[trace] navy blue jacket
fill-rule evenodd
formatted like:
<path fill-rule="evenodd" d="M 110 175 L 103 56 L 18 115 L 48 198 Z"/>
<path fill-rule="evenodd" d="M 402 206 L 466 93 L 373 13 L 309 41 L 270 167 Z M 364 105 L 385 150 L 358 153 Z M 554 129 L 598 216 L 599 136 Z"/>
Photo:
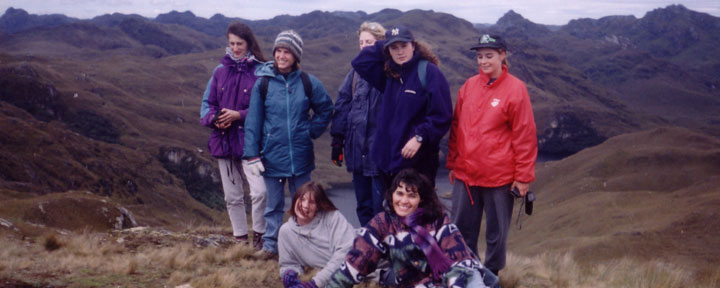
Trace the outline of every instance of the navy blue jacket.
<path fill-rule="evenodd" d="M 370 155 L 370 149 L 374 141 L 374 136 L 377 126 L 377 105 L 382 93 L 373 87 L 358 75 L 355 81 L 356 85 L 354 93 L 352 88 L 355 71 L 351 69 L 340 87 L 335 104 L 335 111 L 331 126 L 331 134 L 333 138 L 333 144 L 344 145 L 344 157 L 348 172 L 360 172 L 365 176 L 378 176 L 378 170 Z"/>
<path fill-rule="evenodd" d="M 452 118 L 452 105 L 448 82 L 437 66 L 428 62 L 426 78 L 426 86 L 424 92 L 418 75 L 418 62 L 421 56 L 416 52 L 412 59 L 402 65 L 398 65 L 391 60 L 389 64 L 396 71 L 400 71 L 400 78 L 396 79 L 388 76 L 384 73 L 383 41 L 376 41 L 375 45 L 365 47 L 351 63 L 353 68 L 374 87 L 382 92 L 377 121 L 378 125 L 373 146 L 371 150 L 371 156 L 380 170 L 386 173 L 393 174 L 405 168 L 411 167 L 417 169 L 423 165 L 437 165 L 437 161 L 439 149 L 437 145 L 450 128 Z M 405 144 L 416 135 L 422 136 L 423 140 L 421 148 L 412 159 L 403 159 L 401 151 Z"/>

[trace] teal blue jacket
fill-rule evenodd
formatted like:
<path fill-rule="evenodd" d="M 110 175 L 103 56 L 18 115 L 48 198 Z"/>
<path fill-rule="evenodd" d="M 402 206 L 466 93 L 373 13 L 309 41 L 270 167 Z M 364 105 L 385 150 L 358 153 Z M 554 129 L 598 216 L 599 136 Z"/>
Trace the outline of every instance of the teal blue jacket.
<path fill-rule="evenodd" d="M 312 95 L 306 97 L 299 70 L 291 72 L 287 78 L 275 72 L 272 61 L 264 64 L 254 72 L 259 77 L 252 90 L 248 113 L 245 122 L 245 144 L 243 158 L 248 159 L 260 156 L 265 169 L 264 177 L 288 177 L 300 175 L 311 172 L 315 168 L 313 146 L 313 140 L 321 136 L 330 122 L 333 111 L 333 104 L 331 99 L 320 81 L 314 75 L 309 75 L 312 83 Z M 266 99 L 261 99 L 259 88 L 263 76 L 270 77 Z"/>

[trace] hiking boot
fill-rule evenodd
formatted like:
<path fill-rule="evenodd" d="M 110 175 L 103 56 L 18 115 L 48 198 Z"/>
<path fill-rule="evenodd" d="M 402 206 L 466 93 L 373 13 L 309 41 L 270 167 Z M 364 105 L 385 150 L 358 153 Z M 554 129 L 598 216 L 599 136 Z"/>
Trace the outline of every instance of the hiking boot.
<path fill-rule="evenodd" d="M 261 249 L 253 253 L 253 257 L 258 260 L 273 260 L 277 261 L 278 259 L 278 255 L 277 253 L 273 253 L 263 249 Z"/>
<path fill-rule="evenodd" d="M 247 233 L 246 235 L 240 236 L 234 236 L 235 242 L 239 244 L 248 245 L 249 245 L 249 241 Z"/>
<path fill-rule="evenodd" d="M 258 251 L 262 250 L 263 244 L 262 236 L 265 234 L 263 233 L 254 232 L 253 237 L 253 246 L 254 250 Z"/>

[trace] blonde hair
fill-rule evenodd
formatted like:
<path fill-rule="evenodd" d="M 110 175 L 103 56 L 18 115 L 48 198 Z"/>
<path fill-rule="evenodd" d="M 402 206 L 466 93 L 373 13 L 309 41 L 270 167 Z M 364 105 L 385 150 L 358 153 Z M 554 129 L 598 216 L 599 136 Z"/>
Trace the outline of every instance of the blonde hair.
<path fill-rule="evenodd" d="M 358 31 L 357 32 L 358 36 L 363 32 L 367 32 L 373 35 L 376 39 L 377 40 L 384 40 L 385 38 L 385 28 L 380 24 L 376 22 L 367 22 L 367 21 L 362 23 Z"/>

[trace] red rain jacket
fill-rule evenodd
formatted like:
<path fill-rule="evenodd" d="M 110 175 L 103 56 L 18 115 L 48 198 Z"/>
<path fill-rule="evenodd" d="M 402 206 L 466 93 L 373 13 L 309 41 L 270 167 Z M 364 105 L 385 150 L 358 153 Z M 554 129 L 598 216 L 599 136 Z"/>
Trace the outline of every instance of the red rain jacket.
<path fill-rule="evenodd" d="M 460 89 L 453 117 L 449 141 L 449 151 L 447 159 L 447 168 L 453 170 L 454 176 L 470 186 L 496 187 L 512 183 L 514 180 L 527 183 L 534 181 L 535 177 L 534 171 L 537 154 L 537 143 L 536 128 L 530 100 L 525 84 L 507 72 L 507 67 L 503 65 L 503 71 L 500 77 L 488 86 L 489 77 L 482 72 L 468 79 Z"/>

